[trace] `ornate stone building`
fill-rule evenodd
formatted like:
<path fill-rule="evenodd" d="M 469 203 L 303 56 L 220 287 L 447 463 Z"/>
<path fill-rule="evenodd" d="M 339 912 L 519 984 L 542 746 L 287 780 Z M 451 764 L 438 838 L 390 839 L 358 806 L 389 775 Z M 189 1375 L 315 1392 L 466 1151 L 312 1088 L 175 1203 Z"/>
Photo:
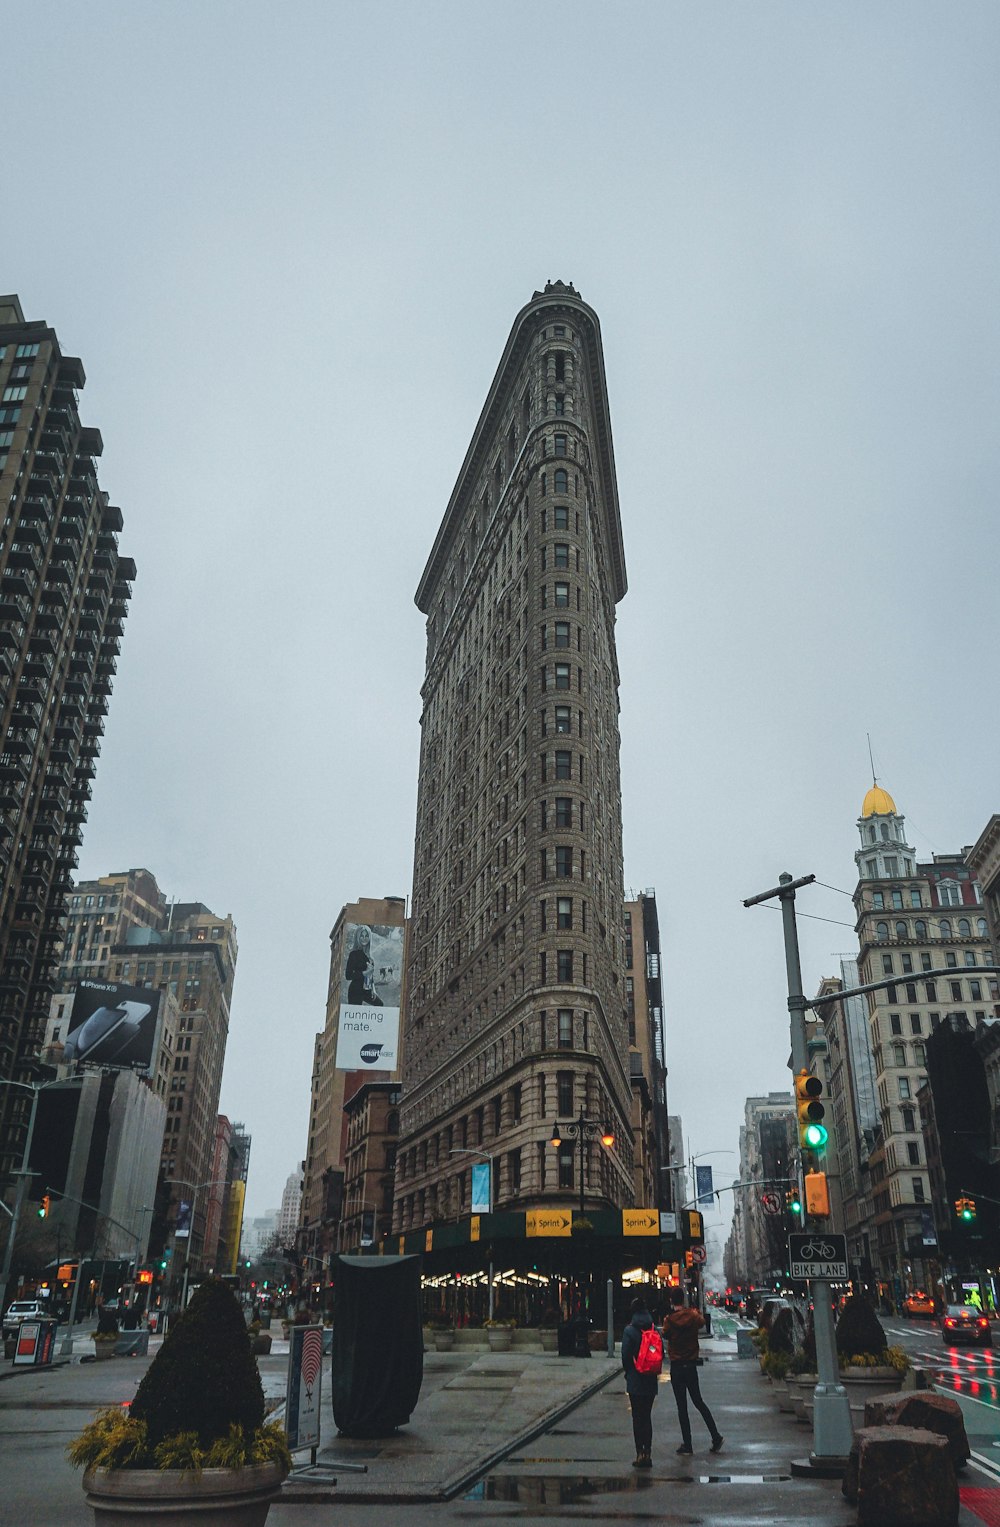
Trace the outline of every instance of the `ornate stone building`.
<path fill-rule="evenodd" d="M 989 970 L 993 957 L 979 885 L 963 854 L 935 854 L 930 863 L 920 863 L 906 841 L 904 819 L 890 795 L 876 784 L 866 794 L 858 823 L 861 845 L 855 856 L 860 878 L 854 895 L 859 943 L 858 971 L 863 985 L 898 976 L 897 983 L 867 995 L 869 1034 L 876 1087 L 878 1121 L 869 1157 L 871 1258 L 877 1274 L 898 1299 L 908 1288 L 931 1281 L 929 1229 L 933 1220 L 926 1148 L 917 1097 L 927 1078 L 927 1038 L 947 1019 L 966 1020 L 978 1030 L 992 1014 L 995 984 Z"/>
<path fill-rule="evenodd" d="M 624 982 L 622 849 L 615 607 L 627 589 L 601 337 L 597 315 L 570 286 L 557 281 L 535 293 L 514 324 L 419 586 L 416 603 L 428 620 L 399 1145 L 393 1229 L 408 1230 L 468 1213 L 473 1158 L 492 1158 L 494 1209 L 579 1203 L 579 1152 L 572 1138 L 551 1149 L 552 1122 L 579 1117 L 614 1128 L 615 1146 L 586 1142 L 583 1185 L 588 1208 L 625 1206 L 633 1201 L 629 1042 Z"/>

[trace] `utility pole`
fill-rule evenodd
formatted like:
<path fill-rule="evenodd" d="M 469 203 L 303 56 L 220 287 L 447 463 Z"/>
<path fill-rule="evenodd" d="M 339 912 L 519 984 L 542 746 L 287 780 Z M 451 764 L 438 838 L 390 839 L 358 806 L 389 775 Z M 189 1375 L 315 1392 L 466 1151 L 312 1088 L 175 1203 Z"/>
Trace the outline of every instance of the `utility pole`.
<path fill-rule="evenodd" d="M 846 1461 L 852 1444 L 853 1433 L 847 1392 L 839 1380 L 831 1302 L 831 1284 L 825 1279 L 809 1280 L 812 1296 L 817 1357 L 818 1381 L 814 1391 L 814 1416 L 813 1449 L 809 1462 L 818 1468 Z M 810 1005 L 803 992 L 795 915 L 795 891 L 815 880 L 814 874 L 796 880 L 787 872 L 780 875 L 778 886 L 744 901 L 744 906 L 748 907 L 778 898 L 781 904 L 783 926 L 791 1042 L 791 1064 L 794 1077 L 808 1069 L 808 1053 L 805 1025 L 805 1012 Z M 823 1223 L 813 1219 L 813 1227 L 822 1231 Z"/>

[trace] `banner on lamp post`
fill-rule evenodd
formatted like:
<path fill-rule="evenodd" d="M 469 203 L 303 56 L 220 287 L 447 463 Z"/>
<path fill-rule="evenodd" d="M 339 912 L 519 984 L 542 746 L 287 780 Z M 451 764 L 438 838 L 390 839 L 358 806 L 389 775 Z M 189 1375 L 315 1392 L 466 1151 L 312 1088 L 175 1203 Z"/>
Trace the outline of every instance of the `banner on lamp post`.
<path fill-rule="evenodd" d="M 472 1179 L 472 1190 L 471 1213 L 476 1214 L 489 1213 L 491 1209 L 491 1162 L 483 1162 L 474 1164 L 471 1169 Z"/>
<path fill-rule="evenodd" d="M 714 1201 L 713 1178 L 711 1165 L 703 1166 L 698 1164 L 695 1168 L 696 1188 L 696 1204 L 712 1206 Z"/>

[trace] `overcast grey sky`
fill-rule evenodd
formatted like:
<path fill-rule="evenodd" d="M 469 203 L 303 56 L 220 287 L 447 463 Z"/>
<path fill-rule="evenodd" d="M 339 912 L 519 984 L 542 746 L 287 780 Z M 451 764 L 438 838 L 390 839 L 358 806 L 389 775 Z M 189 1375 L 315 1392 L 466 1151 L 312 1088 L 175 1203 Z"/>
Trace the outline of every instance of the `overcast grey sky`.
<path fill-rule="evenodd" d="M 312 1037 L 323 1021 L 331 924 L 347 899 L 410 892 L 424 636 L 412 596 L 515 313 L 549 277 L 573 281 L 602 319 L 630 590 L 619 608 L 626 886 L 656 888 L 665 952 L 671 1101 L 696 1153 L 736 1148 L 745 1095 L 787 1086 L 788 1033 L 779 917 L 740 905 L 786 869 L 852 890 L 857 816 L 869 779 L 865 732 L 920 854 L 962 848 L 1000 805 L 995 667 L 998 441 L 998 6 L 990 3 L 582 3 L 559 13 L 528 3 L 119 3 L 36 0 L 4 11 L 3 281 L 86 365 L 83 418 L 103 431 L 102 483 L 125 513 L 122 547 L 139 568 L 80 865 L 85 877 L 145 864 L 168 893 L 235 915 L 240 951 L 221 1107 L 253 1133 L 248 1209 L 264 1212 L 305 1150 Z M 848 898 L 816 888 L 800 896 L 802 949 L 807 989 L 856 947 Z"/>

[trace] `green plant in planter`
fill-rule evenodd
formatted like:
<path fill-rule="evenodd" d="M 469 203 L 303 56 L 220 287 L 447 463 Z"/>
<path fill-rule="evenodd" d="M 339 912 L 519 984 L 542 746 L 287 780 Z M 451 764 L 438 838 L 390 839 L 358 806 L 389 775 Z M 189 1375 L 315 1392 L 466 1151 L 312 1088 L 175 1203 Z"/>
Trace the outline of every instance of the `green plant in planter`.
<path fill-rule="evenodd" d="M 455 1329 L 455 1325 L 454 1320 L 442 1315 L 438 1315 L 431 1318 L 428 1323 L 431 1330 L 438 1332 L 445 1331 L 451 1331 Z"/>
<path fill-rule="evenodd" d="M 757 1328 L 751 1332 L 751 1341 L 758 1353 L 762 1356 L 766 1354 L 768 1350 L 768 1332 L 761 1328 Z"/>
<path fill-rule="evenodd" d="M 788 1371 L 791 1360 L 791 1355 L 784 1351 L 770 1350 L 763 1361 L 764 1372 L 773 1379 L 780 1382 L 784 1379 Z"/>
<path fill-rule="evenodd" d="M 512 1318 L 498 1318 L 486 1319 L 483 1323 L 484 1328 L 491 1329 L 512 1329 L 516 1328 L 516 1320 Z"/>
<path fill-rule="evenodd" d="M 792 1309 L 783 1307 L 777 1314 L 771 1324 L 768 1339 L 768 1349 L 773 1354 L 782 1353 L 791 1358 L 794 1348 L 794 1319 Z"/>
<path fill-rule="evenodd" d="M 799 1348 L 792 1354 L 787 1366 L 787 1374 L 794 1375 L 816 1372 L 814 1355 L 811 1359 L 804 1348 Z"/>
<path fill-rule="evenodd" d="M 887 1345 L 885 1333 L 872 1306 L 860 1296 L 852 1296 L 845 1302 L 836 1327 L 836 1349 L 841 1366 L 872 1366 L 884 1364 L 888 1361 L 886 1357 Z"/>
<path fill-rule="evenodd" d="M 229 1288 L 215 1279 L 200 1284 L 183 1316 L 173 1324 L 159 1352 L 144 1376 L 128 1413 L 119 1408 L 101 1412 L 67 1450 L 72 1464 L 89 1469 L 157 1469 L 195 1471 L 205 1468 L 235 1468 L 277 1462 L 287 1474 L 292 1462 L 283 1430 L 278 1423 L 264 1425 L 264 1396 L 240 1306 Z"/>

